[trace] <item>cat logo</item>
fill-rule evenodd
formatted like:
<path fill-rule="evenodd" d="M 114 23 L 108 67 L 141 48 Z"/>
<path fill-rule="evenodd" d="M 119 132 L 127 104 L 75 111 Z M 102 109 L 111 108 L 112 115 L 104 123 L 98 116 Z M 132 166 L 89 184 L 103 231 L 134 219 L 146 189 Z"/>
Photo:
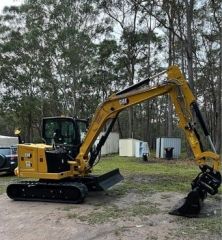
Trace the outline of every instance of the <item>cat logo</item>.
<path fill-rule="evenodd" d="M 120 105 L 127 105 L 129 102 L 128 98 L 124 98 L 119 100 Z"/>
<path fill-rule="evenodd" d="M 32 154 L 30 153 L 24 153 L 24 157 L 27 158 L 31 158 L 32 156 Z"/>

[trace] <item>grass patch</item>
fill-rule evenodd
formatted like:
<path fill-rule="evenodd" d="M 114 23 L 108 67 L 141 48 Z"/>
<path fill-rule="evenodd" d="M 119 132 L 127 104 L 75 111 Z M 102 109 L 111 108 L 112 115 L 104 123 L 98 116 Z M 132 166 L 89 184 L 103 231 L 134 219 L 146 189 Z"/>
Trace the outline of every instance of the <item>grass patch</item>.
<path fill-rule="evenodd" d="M 138 217 L 145 216 L 153 214 L 156 214 L 160 212 L 160 209 L 159 209 L 150 203 L 148 203 L 147 206 L 139 204 L 135 206 L 134 206 L 130 209 L 129 210 L 130 216 L 136 217 L 136 216 Z"/>
<path fill-rule="evenodd" d="M 123 217 L 124 215 L 124 211 L 115 207 L 108 207 L 100 211 L 94 211 L 86 215 L 84 215 L 78 216 L 78 219 L 83 222 L 86 222 L 90 224 L 100 224 L 106 222 Z"/>
<path fill-rule="evenodd" d="M 127 206 L 123 208 L 120 209 L 120 208 L 114 205 L 106 207 L 102 206 L 99 210 L 95 211 L 95 210 L 86 215 L 78 215 L 74 213 L 74 218 L 76 218 L 83 222 L 86 222 L 90 224 L 100 224 L 106 222 L 112 221 L 121 218 L 128 219 L 132 217 L 138 217 L 147 216 L 152 214 L 156 214 L 160 212 L 160 209 L 156 208 L 154 204 L 146 202 L 140 202 L 135 205 L 131 206 Z M 73 215 L 70 213 L 66 216 L 69 218 Z"/>
<path fill-rule="evenodd" d="M 222 221 L 222 217 L 221 215 L 219 216 L 213 216 L 201 218 L 190 218 L 188 222 L 186 218 L 180 218 L 178 221 L 178 222 L 181 226 L 180 231 L 178 234 L 179 236 L 180 234 L 189 236 L 193 238 L 196 236 L 204 235 L 211 236 L 211 239 L 222 239 L 222 224 L 221 226 Z"/>
<path fill-rule="evenodd" d="M 0 187 L 0 195 L 5 192 L 5 187 L 1 186 Z"/>
<path fill-rule="evenodd" d="M 76 205 L 72 204 L 73 205 L 68 205 L 61 209 L 64 211 L 68 211 L 72 210 L 76 208 Z"/>
<path fill-rule="evenodd" d="M 125 157 L 113 156 L 115 157 L 108 157 L 102 158 L 99 164 L 95 166 L 94 171 L 97 174 L 102 174 L 116 168 L 119 168 L 125 179 L 122 184 L 120 184 L 112 190 L 116 194 L 120 196 L 132 190 L 134 190 L 139 193 L 154 192 L 161 191 L 161 192 L 165 191 L 186 192 L 190 190 L 190 184 L 192 180 L 196 177 L 199 172 L 199 168 L 194 164 L 196 163 L 186 160 L 169 160 L 171 161 L 163 160 L 150 160 L 146 163 L 140 159 Z"/>
<path fill-rule="evenodd" d="M 67 216 L 69 219 L 78 218 L 78 214 L 74 213 L 68 213 Z"/>
<path fill-rule="evenodd" d="M 115 156 L 113 157 L 106 157 L 102 158 L 99 164 L 94 167 L 94 172 L 99 174 L 104 173 L 113 169 L 118 168 L 125 174 L 161 174 L 170 175 L 191 176 L 195 176 L 195 174 L 199 172 L 199 170 L 197 166 L 196 168 L 194 163 L 190 161 L 172 160 L 169 161 L 165 160 L 149 160 L 148 162 L 144 162 L 140 159 L 128 157 L 123 157 Z"/>
<path fill-rule="evenodd" d="M 5 175 L 1 173 L 0 178 L 0 195 L 6 192 L 6 189 L 9 183 L 13 182 L 17 180 L 17 177 L 8 175 Z"/>
<path fill-rule="evenodd" d="M 188 191 L 190 188 L 190 184 L 191 180 L 189 177 L 185 177 L 182 179 L 178 176 L 167 176 L 159 174 L 155 175 L 148 175 L 132 176 L 127 178 L 126 181 L 126 188 L 129 189 L 135 189 L 135 191 L 139 193 L 156 192 L 170 192 L 168 191 L 183 192 Z"/>

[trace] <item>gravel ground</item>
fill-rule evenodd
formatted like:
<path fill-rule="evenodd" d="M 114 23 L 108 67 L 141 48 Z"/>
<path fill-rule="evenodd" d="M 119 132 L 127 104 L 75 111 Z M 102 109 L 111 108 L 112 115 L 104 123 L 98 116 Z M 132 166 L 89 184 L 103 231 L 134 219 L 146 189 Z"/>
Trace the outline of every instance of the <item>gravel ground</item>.
<path fill-rule="evenodd" d="M 110 194 L 108 190 L 108 193 L 90 194 L 83 204 L 76 205 L 55 203 L 27 202 L 12 201 L 4 194 L 0 195 L 0 239 L 7 240 L 46 240 L 50 239 L 57 240 L 129 240 L 143 240 L 192 239 L 207 239 L 218 240 L 222 238 L 219 232 L 213 233 L 203 227 L 207 218 L 207 226 L 214 221 L 215 217 L 221 218 L 221 197 L 207 199 L 204 210 L 200 218 L 196 219 L 191 224 L 191 219 L 168 215 L 168 211 L 185 195 L 169 192 L 161 193 L 157 192 L 149 195 L 145 195 L 132 192 L 119 196 L 115 196 L 115 192 Z M 216 225 L 218 223 L 216 218 Z"/>

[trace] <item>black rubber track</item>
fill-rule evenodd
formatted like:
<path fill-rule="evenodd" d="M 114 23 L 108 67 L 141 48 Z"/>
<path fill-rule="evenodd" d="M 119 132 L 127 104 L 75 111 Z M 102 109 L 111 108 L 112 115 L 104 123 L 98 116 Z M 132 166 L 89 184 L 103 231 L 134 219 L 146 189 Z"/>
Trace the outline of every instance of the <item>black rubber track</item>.
<path fill-rule="evenodd" d="M 73 203 L 75 204 L 83 202 L 87 194 L 88 190 L 84 184 L 76 182 L 62 182 L 58 183 L 30 181 L 24 181 L 16 183 L 10 184 L 7 188 L 7 193 L 8 197 L 14 200 L 25 201 L 37 201 L 52 202 L 69 203 Z"/>

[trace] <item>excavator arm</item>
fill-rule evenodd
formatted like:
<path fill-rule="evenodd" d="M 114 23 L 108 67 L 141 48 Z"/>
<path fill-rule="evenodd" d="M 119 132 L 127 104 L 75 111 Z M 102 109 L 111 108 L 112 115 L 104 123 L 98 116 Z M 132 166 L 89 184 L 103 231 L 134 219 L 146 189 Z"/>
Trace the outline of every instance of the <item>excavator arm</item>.
<path fill-rule="evenodd" d="M 92 121 L 79 152 L 76 158 L 68 163 L 73 167 L 78 166 L 78 170 L 83 176 L 88 174 L 91 170 L 97 157 L 111 130 L 119 113 L 123 110 L 135 105 L 162 95 L 169 94 L 177 116 L 179 120 L 178 126 L 183 129 L 187 140 L 193 153 L 196 163 L 200 166 L 201 172 L 192 182 L 192 190 L 184 200 L 180 207 L 178 207 L 169 213 L 176 215 L 181 215 L 190 217 L 195 216 L 200 212 L 201 206 L 208 193 L 212 195 L 216 194 L 221 183 L 220 164 L 220 158 L 215 149 L 197 104 L 196 99 L 183 75 L 177 66 L 171 66 L 166 70 L 155 76 L 153 78 L 163 74 L 167 74 L 167 81 L 154 87 L 149 87 L 147 83 L 151 80 L 147 79 L 117 93 L 112 95 L 104 102 L 99 106 Z M 204 151 L 199 135 L 195 127 L 193 112 L 196 112 L 196 117 L 199 121 L 204 133 L 210 144 L 212 151 Z M 107 122 L 109 122 L 106 133 L 103 135 L 95 149 L 91 153 L 90 157 L 88 158 L 89 152 L 97 137 Z M 212 160 L 212 166 L 206 165 L 206 160 Z"/>
<path fill-rule="evenodd" d="M 149 100 L 158 96 L 168 93 L 173 86 L 172 84 L 163 84 L 157 87 L 151 88 L 149 90 L 145 89 L 136 90 L 134 89 L 127 92 L 120 92 L 111 96 L 97 109 L 94 117 L 78 154 L 74 162 L 75 165 L 75 161 L 78 161 L 80 165 L 80 171 L 84 171 L 87 169 L 91 169 L 96 158 L 99 152 L 114 124 L 116 120 L 119 113 L 123 110 L 137 104 L 144 102 L 145 100 Z M 108 126 L 106 134 L 102 137 L 96 149 L 88 160 L 88 154 L 91 148 L 98 136 L 104 126 L 108 121 L 110 126 Z M 68 163 L 72 164 L 72 160 Z"/>

